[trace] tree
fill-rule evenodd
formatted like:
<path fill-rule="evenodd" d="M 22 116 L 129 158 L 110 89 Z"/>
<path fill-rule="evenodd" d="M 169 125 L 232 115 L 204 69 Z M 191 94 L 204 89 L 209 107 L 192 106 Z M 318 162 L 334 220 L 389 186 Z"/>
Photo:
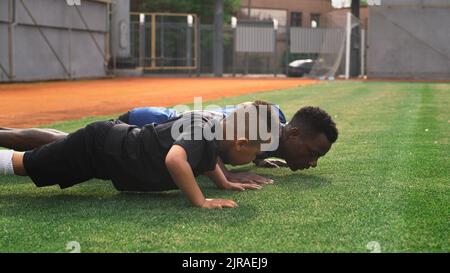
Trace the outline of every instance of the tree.
<path fill-rule="evenodd" d="M 214 20 L 214 5 L 215 1 L 195 0 L 182 0 L 184 1 L 176 0 L 131 0 L 131 11 L 140 12 L 161 12 L 184 13 L 193 13 L 199 15 L 202 23 L 212 24 Z M 224 0 L 224 22 L 228 23 L 231 21 L 231 17 L 236 15 L 240 7 L 240 0 Z"/>

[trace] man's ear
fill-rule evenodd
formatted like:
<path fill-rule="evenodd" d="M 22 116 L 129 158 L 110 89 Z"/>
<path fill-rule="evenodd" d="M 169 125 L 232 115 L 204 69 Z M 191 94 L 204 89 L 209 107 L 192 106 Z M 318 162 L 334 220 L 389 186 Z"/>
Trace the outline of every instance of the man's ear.
<path fill-rule="evenodd" d="M 289 127 L 288 134 L 288 138 L 298 138 L 300 134 L 300 131 L 298 127 L 291 127 L 290 129 Z"/>
<path fill-rule="evenodd" d="M 239 138 L 239 139 L 235 141 L 235 148 L 237 151 L 241 151 L 242 147 L 247 146 L 249 143 L 248 139 L 244 138 Z"/>

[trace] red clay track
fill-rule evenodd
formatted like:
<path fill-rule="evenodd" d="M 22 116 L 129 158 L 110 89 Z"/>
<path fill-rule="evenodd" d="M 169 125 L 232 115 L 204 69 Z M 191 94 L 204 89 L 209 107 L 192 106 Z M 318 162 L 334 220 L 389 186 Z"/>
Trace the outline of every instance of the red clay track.
<path fill-rule="evenodd" d="M 224 78 L 117 78 L 115 79 L 87 80 L 78 81 L 5 84 L 0 84 L 0 126 L 21 128 L 30 127 L 62 120 L 76 119 L 89 116 L 114 114 L 127 111 L 135 107 L 146 106 L 170 106 L 183 103 L 193 103 L 193 96 L 202 96 L 204 101 L 250 93 L 288 88 L 315 83 L 315 80 L 268 78 L 242 78 L 236 79 Z"/>

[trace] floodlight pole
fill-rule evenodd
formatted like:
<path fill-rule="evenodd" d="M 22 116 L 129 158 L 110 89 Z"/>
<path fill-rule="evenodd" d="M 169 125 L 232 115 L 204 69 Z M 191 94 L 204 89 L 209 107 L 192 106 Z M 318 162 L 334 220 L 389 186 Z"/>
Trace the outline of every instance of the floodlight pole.
<path fill-rule="evenodd" d="M 350 12 L 347 13 L 346 32 L 346 52 L 345 57 L 346 55 L 345 68 L 345 79 L 349 79 L 350 77 L 350 66 L 351 40 L 351 18 L 352 16 Z"/>

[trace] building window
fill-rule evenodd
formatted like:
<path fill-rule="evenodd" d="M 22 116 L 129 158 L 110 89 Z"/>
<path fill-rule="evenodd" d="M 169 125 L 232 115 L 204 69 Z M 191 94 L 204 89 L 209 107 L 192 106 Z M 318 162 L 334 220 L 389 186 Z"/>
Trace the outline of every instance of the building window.
<path fill-rule="evenodd" d="M 316 28 L 320 26 L 320 14 L 311 14 L 311 18 L 310 23 L 311 28 Z"/>
<path fill-rule="evenodd" d="M 291 26 L 297 27 L 301 27 L 302 25 L 302 13 L 300 12 L 291 12 L 290 25 Z"/>

